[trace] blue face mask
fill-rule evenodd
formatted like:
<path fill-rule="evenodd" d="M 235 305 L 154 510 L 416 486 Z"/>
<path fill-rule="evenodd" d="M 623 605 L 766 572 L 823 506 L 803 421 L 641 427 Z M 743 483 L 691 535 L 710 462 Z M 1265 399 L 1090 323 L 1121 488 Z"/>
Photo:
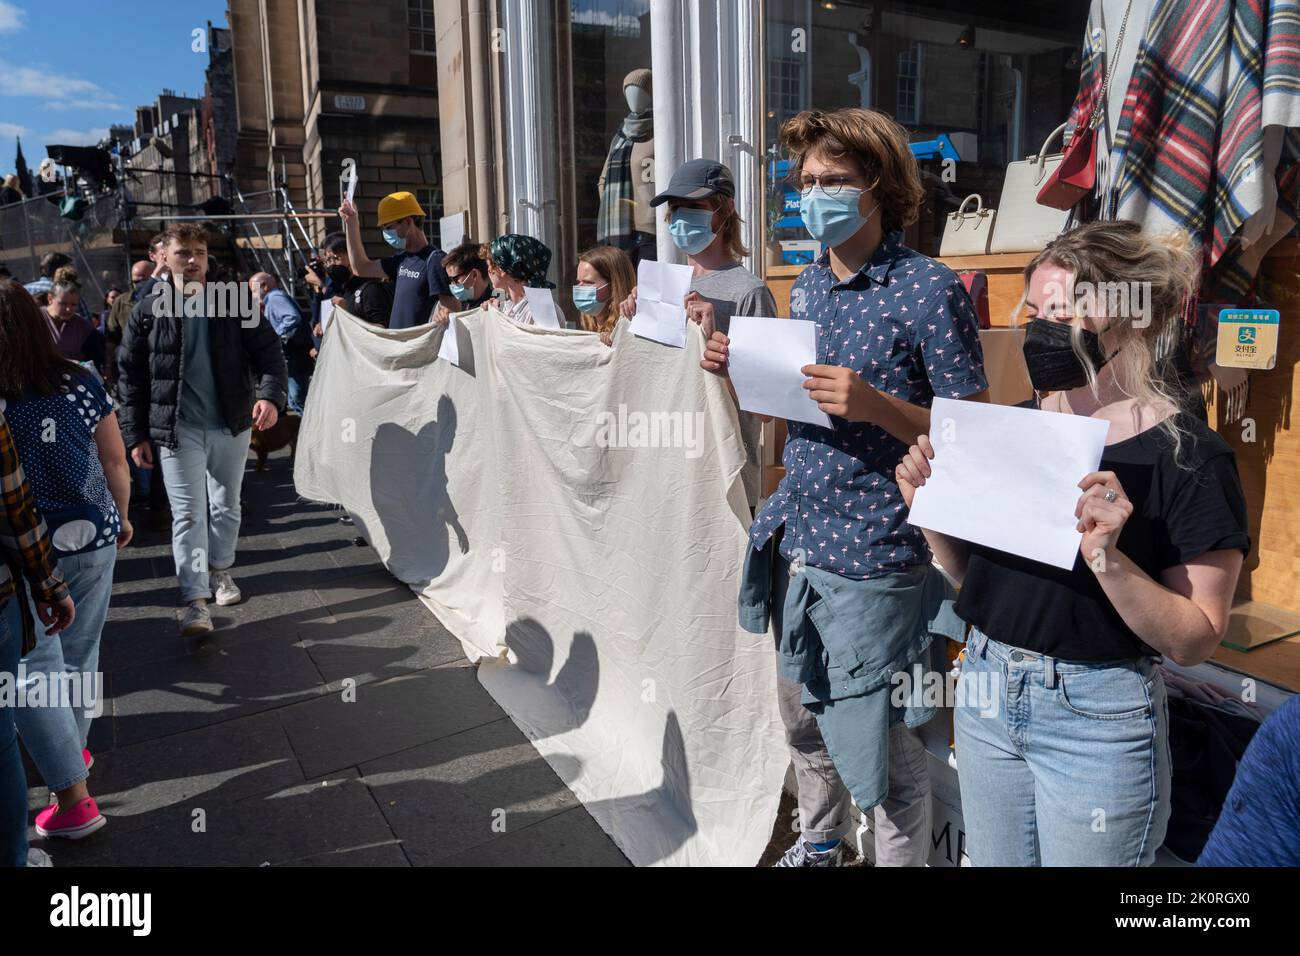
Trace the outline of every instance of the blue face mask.
<path fill-rule="evenodd" d="M 829 196 L 819 185 L 801 196 L 801 214 L 808 231 L 813 238 L 831 247 L 838 246 L 854 236 L 870 219 L 879 208 L 879 204 L 865 217 L 858 210 L 859 202 L 864 190 L 845 186 L 834 196 Z"/>
<path fill-rule="evenodd" d="M 466 286 L 455 283 L 450 283 L 450 290 L 457 300 L 464 302 L 470 301 L 473 295 Z"/>
<path fill-rule="evenodd" d="M 391 229 L 382 230 L 383 237 L 388 244 L 395 249 L 400 250 L 405 249 L 405 243 L 403 239 L 399 237 L 395 231 Z"/>
<path fill-rule="evenodd" d="M 703 251 L 713 242 L 716 236 L 711 227 L 714 214 L 711 210 L 683 208 L 673 211 L 669 226 L 670 236 L 679 249 L 689 255 L 693 255 Z"/>
<path fill-rule="evenodd" d="M 583 285 L 577 285 L 573 287 L 573 300 L 576 308 L 585 315 L 592 315 L 600 311 L 604 303 L 599 302 L 598 294 L 600 290 L 606 288 L 608 284 L 599 287 Z"/>

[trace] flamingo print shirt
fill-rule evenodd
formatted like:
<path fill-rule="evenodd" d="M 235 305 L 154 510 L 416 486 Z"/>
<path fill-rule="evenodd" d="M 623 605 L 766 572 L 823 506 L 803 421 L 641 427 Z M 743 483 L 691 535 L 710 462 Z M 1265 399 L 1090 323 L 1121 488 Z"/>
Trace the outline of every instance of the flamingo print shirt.
<path fill-rule="evenodd" d="M 831 271 L 827 252 L 801 272 L 791 293 L 791 317 L 817 322 L 817 357 L 820 364 L 850 367 L 875 389 L 913 404 L 928 407 L 935 396 L 962 399 L 987 389 L 976 311 L 961 280 L 950 268 L 905 246 L 901 229 L 888 233 L 875 253 L 857 273 L 840 282 Z M 750 545 L 760 549 L 783 524 L 780 554 L 793 563 L 816 567 L 855 579 L 879 577 L 931 560 L 921 531 L 911 526 L 893 473 L 908 447 L 876 424 L 848 422 L 832 416 L 832 429 L 788 420 L 783 460 L 785 477 L 751 524 Z"/>

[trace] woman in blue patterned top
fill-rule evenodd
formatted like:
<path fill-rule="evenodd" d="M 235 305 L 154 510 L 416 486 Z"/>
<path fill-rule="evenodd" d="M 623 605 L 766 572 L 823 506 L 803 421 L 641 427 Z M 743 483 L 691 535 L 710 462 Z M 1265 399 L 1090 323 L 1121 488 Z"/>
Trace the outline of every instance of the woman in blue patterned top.
<path fill-rule="evenodd" d="M 123 442 L 112 404 L 94 372 L 60 356 L 32 296 L 15 283 L 0 284 L 0 396 L 29 485 L 48 527 L 60 570 L 70 590 L 77 612 L 73 625 L 59 634 L 44 636 L 23 660 L 18 685 L 28 698 L 43 694 L 44 705 L 17 708 L 17 730 L 56 801 L 36 816 L 36 829 L 41 835 L 79 839 L 102 827 L 105 822 L 86 786 L 91 757 L 85 747 L 91 719 L 99 711 L 101 686 L 97 671 L 100 639 L 107 612 L 117 551 L 128 543 L 133 531 L 126 517 L 130 480 Z"/>

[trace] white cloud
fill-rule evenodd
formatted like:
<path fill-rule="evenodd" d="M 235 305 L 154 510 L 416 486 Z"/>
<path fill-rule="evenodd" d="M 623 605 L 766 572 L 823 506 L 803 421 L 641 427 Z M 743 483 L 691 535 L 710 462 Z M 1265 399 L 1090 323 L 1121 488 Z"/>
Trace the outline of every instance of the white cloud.
<path fill-rule="evenodd" d="M 105 128 L 93 128 L 85 130 L 75 130 L 63 128 L 51 132 L 39 138 L 43 145 L 61 145 L 84 146 L 93 145 L 98 143 L 109 135 L 109 130 Z"/>
<path fill-rule="evenodd" d="M 79 108 L 79 103 L 90 102 L 97 104 L 92 108 L 123 109 L 113 94 L 92 82 L 75 77 L 14 64 L 0 59 L 0 95 L 24 97 L 41 97 L 47 101 L 47 107 L 60 108 Z"/>
<path fill-rule="evenodd" d="M 5 0 L 0 0 L 0 34 L 12 33 L 17 32 L 22 28 L 25 14 L 22 10 Z"/>
<path fill-rule="evenodd" d="M 85 110 L 113 110 L 120 111 L 124 109 L 122 104 L 112 99 L 92 98 L 76 98 L 65 101 L 53 101 L 43 104 L 46 109 L 58 111 Z"/>
<path fill-rule="evenodd" d="M 27 128 L 12 123 L 0 122 L 0 136 L 12 137 L 16 137 L 29 134 Z"/>

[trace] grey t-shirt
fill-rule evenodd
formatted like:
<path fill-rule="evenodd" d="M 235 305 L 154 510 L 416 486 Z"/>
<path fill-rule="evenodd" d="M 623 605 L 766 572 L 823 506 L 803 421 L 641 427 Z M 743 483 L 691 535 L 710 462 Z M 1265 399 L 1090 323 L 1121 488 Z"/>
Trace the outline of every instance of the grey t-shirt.
<path fill-rule="evenodd" d="M 727 335 L 732 315 L 777 317 L 776 306 L 772 293 L 761 280 L 738 262 L 728 267 L 696 276 L 693 280 L 690 289 L 698 293 L 714 306 L 716 329 Z M 742 473 L 742 479 L 750 505 L 755 508 L 760 497 L 761 479 L 759 452 L 762 422 L 755 414 L 739 411 L 740 429 L 746 452 L 746 463 Z"/>
<path fill-rule="evenodd" d="M 205 317 L 185 316 L 182 320 L 183 370 L 178 412 L 179 421 L 191 426 L 206 429 L 221 429 L 227 426 L 221 411 L 212 365 L 210 325 L 211 320 Z"/>

